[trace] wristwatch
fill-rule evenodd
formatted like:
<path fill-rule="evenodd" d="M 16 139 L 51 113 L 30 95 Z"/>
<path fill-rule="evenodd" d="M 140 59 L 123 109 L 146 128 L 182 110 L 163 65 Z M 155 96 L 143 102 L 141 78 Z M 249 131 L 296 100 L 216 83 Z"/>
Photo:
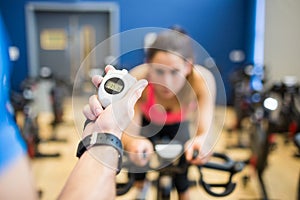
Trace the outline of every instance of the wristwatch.
<path fill-rule="evenodd" d="M 92 134 L 87 136 L 79 143 L 76 156 L 79 158 L 83 155 L 84 152 L 94 146 L 99 146 L 103 145 L 110 146 L 114 147 L 117 151 L 118 153 L 118 164 L 117 175 L 121 170 L 122 165 L 123 149 L 122 144 L 119 138 L 112 134 L 108 133 L 94 133 Z"/>

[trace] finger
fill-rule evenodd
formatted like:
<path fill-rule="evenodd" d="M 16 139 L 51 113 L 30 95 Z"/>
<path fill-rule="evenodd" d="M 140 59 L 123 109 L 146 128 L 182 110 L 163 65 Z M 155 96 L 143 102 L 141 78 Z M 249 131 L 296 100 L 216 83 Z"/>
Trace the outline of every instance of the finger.
<path fill-rule="evenodd" d="M 193 148 L 189 148 L 187 149 L 185 154 L 186 158 L 187 161 L 191 161 L 193 156 Z"/>
<path fill-rule="evenodd" d="M 103 77 L 99 75 L 96 75 L 92 77 L 92 82 L 94 85 L 94 86 L 98 88 L 100 84 L 103 79 Z M 107 65 L 105 68 L 105 73 L 106 73 L 110 70 L 115 70 L 115 68 L 111 65 Z"/>
<path fill-rule="evenodd" d="M 208 162 L 210 157 L 208 156 L 198 156 L 197 158 L 190 161 L 191 164 L 200 165 L 204 164 Z"/>
<path fill-rule="evenodd" d="M 200 153 L 196 158 L 191 160 L 190 163 L 192 164 L 201 165 L 207 163 L 210 159 L 212 155 L 213 152 L 209 152 L 206 154 Z"/>
<path fill-rule="evenodd" d="M 147 164 L 147 161 L 143 159 L 140 158 L 140 153 L 139 153 L 136 151 L 132 152 L 130 152 L 129 155 L 130 160 L 136 165 L 141 167 Z"/>
<path fill-rule="evenodd" d="M 148 159 L 139 159 L 139 166 L 143 167 L 144 166 L 148 163 Z"/>
<path fill-rule="evenodd" d="M 148 160 L 149 154 L 149 149 L 148 148 L 143 146 L 143 147 L 140 148 L 138 152 L 139 152 L 139 158 L 142 160 Z"/>
<path fill-rule="evenodd" d="M 131 88 L 127 93 L 125 97 L 123 98 L 126 99 L 128 101 L 130 106 L 134 107 L 134 106 L 137 101 L 141 96 L 143 91 L 148 84 L 148 81 L 144 79 L 137 81 Z"/>
<path fill-rule="evenodd" d="M 139 166 L 144 166 L 149 162 L 149 158 L 146 152 L 140 152 L 138 153 L 137 154 L 137 161 L 139 164 Z"/>
<path fill-rule="evenodd" d="M 100 84 L 103 79 L 103 77 L 99 75 L 96 75 L 92 77 L 92 82 L 94 85 L 94 86 L 98 88 Z"/>
<path fill-rule="evenodd" d="M 106 73 L 111 70 L 116 70 L 114 66 L 110 65 L 107 65 L 105 68 L 105 73 Z"/>
<path fill-rule="evenodd" d="M 89 105 L 91 110 L 93 114 L 97 117 L 102 113 L 103 109 L 101 104 L 98 99 L 96 95 L 92 95 L 89 99 Z"/>
<path fill-rule="evenodd" d="M 96 118 L 96 117 L 92 111 L 91 110 L 89 105 L 87 104 L 86 104 L 83 109 L 83 113 L 86 118 L 91 120 L 95 120 Z"/>

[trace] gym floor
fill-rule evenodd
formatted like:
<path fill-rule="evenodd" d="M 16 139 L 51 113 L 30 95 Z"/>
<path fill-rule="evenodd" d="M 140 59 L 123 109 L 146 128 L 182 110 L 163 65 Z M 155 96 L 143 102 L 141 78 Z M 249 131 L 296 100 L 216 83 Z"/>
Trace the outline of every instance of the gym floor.
<path fill-rule="evenodd" d="M 44 141 L 39 146 L 39 151 L 46 154 L 53 153 L 60 153 L 60 156 L 56 158 L 34 158 L 31 162 L 37 190 L 41 191 L 41 200 L 51 200 L 56 199 L 65 182 L 77 160 L 75 154 L 80 137 L 76 127 L 74 121 L 74 112 L 77 117 L 76 112 L 72 110 L 72 100 L 67 98 L 64 108 L 64 122 L 59 125 L 54 129 L 50 124 L 53 118 L 51 114 L 47 113 L 41 113 L 39 118 L 40 130 L 40 136 Z M 283 135 L 276 135 L 276 149 L 269 155 L 268 165 L 263 176 L 267 191 L 270 199 L 291 200 L 297 200 L 298 187 L 298 183 L 300 176 L 300 158 L 294 157 L 296 149 L 292 141 L 286 143 Z M 246 166 L 239 174 L 235 175 L 233 180 L 237 183 L 236 188 L 233 193 L 226 197 L 213 197 L 209 195 L 198 185 L 191 188 L 191 200 L 202 199 L 239 199 L 243 200 L 250 199 L 261 199 L 261 192 L 258 180 L 255 172 L 252 167 Z M 226 108 L 226 119 L 222 134 L 215 148 L 215 151 L 224 152 L 234 159 L 245 159 L 249 155 L 249 151 L 245 149 L 231 149 L 225 148 L 229 145 L 233 145 L 237 143 L 237 133 L 233 132 L 229 133 L 227 130 L 233 126 L 235 120 L 235 116 L 231 108 Z M 204 171 L 205 178 L 218 181 L 223 175 L 217 176 L 214 171 Z M 125 195 L 116 198 L 120 200 L 133 200 L 135 195 L 135 189 L 133 188 Z M 199 177 L 198 171 L 192 168 L 189 172 L 189 176 L 192 181 Z M 155 192 L 154 188 L 150 188 L 146 199 L 155 199 Z M 51 137 L 62 139 L 67 141 L 56 141 L 46 142 Z M 249 177 L 247 184 L 243 184 L 244 177 Z M 172 199 L 177 200 L 175 191 L 172 195 Z M 79 105 L 74 109 L 83 109 Z M 218 108 L 216 113 L 223 109 L 225 108 Z M 122 178 L 122 172 L 117 178 Z M 21 119 L 18 123 L 22 123 Z"/>

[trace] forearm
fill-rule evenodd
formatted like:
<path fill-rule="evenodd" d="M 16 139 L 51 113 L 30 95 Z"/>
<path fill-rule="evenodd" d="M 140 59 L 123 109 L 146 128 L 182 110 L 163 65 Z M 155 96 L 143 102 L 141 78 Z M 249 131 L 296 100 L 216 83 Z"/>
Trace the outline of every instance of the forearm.
<path fill-rule="evenodd" d="M 197 129 L 196 136 L 199 136 L 203 137 L 207 135 L 212 131 L 213 127 L 213 116 L 210 114 L 203 116 L 199 116 L 198 125 Z M 210 110 L 209 112 L 214 112 Z"/>
<path fill-rule="evenodd" d="M 212 132 L 213 126 L 213 122 L 215 106 L 214 104 L 215 100 L 210 95 L 206 95 L 202 97 L 201 101 L 198 102 L 198 115 L 197 120 L 198 118 L 198 123 L 197 136 L 201 136 L 202 137 L 206 136 L 210 133 Z"/>
<path fill-rule="evenodd" d="M 22 154 L 24 155 L 19 155 L 10 165 L 6 170 L 5 172 L 1 174 L 0 179 L 0 199 L 28 199 L 33 200 L 38 199 L 38 196 L 36 191 L 35 184 L 33 179 L 32 170 L 30 167 L 30 164 L 26 154 Z"/>
<path fill-rule="evenodd" d="M 199 72 L 196 72 L 195 75 L 194 90 L 196 93 L 198 103 L 197 120 L 198 120 L 197 125 L 198 127 L 197 132 L 197 136 L 204 137 L 211 133 L 213 128 L 213 122 L 215 106 L 216 98 L 216 86 L 215 79 L 212 73 L 205 68 L 201 66 L 199 66 L 195 69 Z"/>
<path fill-rule="evenodd" d="M 116 169 L 118 165 L 118 154 L 116 150 L 112 147 L 108 146 L 98 146 L 92 148 L 84 153 L 80 158 L 78 162 L 72 172 L 59 197 L 59 199 L 102 199 L 106 200 L 115 198 L 115 183 Z"/>

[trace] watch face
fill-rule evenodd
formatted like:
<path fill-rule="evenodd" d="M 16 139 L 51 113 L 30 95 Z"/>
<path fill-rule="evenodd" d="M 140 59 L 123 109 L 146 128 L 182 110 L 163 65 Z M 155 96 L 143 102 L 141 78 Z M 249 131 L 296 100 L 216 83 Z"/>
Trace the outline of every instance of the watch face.
<path fill-rule="evenodd" d="M 104 85 L 104 88 L 107 93 L 112 94 L 119 94 L 124 88 L 124 82 L 119 78 L 113 77 L 115 78 L 112 78 L 108 79 Z"/>

